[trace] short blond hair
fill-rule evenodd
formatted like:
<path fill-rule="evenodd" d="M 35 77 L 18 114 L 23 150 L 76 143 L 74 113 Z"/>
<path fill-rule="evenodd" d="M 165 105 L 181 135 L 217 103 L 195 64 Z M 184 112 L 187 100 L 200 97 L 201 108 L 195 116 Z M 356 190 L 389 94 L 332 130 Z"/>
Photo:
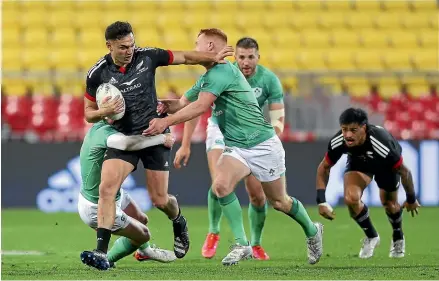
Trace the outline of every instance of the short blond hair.
<path fill-rule="evenodd" d="M 227 43 L 227 35 L 221 30 L 217 28 L 210 28 L 208 29 L 201 29 L 198 35 L 198 37 L 203 34 L 204 34 L 207 36 L 214 36 L 218 37 Z"/>

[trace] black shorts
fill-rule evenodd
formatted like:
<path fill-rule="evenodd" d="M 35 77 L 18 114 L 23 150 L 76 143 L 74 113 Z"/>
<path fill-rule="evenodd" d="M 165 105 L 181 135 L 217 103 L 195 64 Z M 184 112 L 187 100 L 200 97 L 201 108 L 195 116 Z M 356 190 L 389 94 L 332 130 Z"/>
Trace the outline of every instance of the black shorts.
<path fill-rule="evenodd" d="M 400 184 L 400 175 L 396 171 L 388 170 L 379 171 L 379 172 L 374 171 L 376 167 L 369 167 L 371 166 L 366 164 L 359 161 L 354 160 L 356 159 L 348 159 L 348 160 L 345 172 L 354 171 L 360 172 L 369 176 L 369 177 L 374 179 L 380 189 L 382 189 L 387 192 L 393 192 L 397 190 Z"/>
<path fill-rule="evenodd" d="M 108 148 L 105 156 L 103 161 L 110 159 L 119 159 L 131 163 L 134 167 L 134 172 L 137 168 L 137 165 L 140 159 L 141 160 L 145 169 L 151 170 L 164 171 L 169 171 L 170 163 L 170 148 L 168 148 L 163 145 L 158 145 L 156 146 L 148 147 L 144 149 L 136 151 L 126 151 L 110 148 Z"/>

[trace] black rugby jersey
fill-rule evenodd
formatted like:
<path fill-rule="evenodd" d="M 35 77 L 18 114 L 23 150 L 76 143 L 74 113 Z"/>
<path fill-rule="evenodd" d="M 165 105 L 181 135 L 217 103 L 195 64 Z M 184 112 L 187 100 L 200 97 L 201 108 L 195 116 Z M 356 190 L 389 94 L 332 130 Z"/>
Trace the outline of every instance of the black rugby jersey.
<path fill-rule="evenodd" d="M 156 68 L 160 66 L 167 66 L 173 62 L 173 55 L 171 51 L 157 48 L 135 48 L 132 61 L 125 68 L 115 65 L 110 54 L 106 55 L 102 58 L 88 71 L 86 81 L 86 90 L 85 97 L 91 101 L 96 102 L 96 92 L 98 87 L 103 83 L 110 83 L 117 87 L 121 92 L 125 101 L 126 110 L 123 118 L 114 122 L 113 126 L 119 131 L 127 135 L 141 134 L 143 130 L 148 128 L 150 120 L 159 116 L 156 111 L 157 107 L 157 97 L 155 83 L 155 76 Z"/>
<path fill-rule="evenodd" d="M 368 124 L 366 131 L 366 141 L 360 146 L 353 147 L 349 148 L 345 143 L 341 129 L 334 135 L 329 142 L 327 152 L 324 157 L 329 164 L 333 165 L 340 159 L 343 154 L 348 154 L 348 161 L 359 161 L 363 163 L 373 171 L 378 172 L 384 170 L 389 170 L 398 168 L 403 163 L 402 154 L 402 149 L 400 145 L 388 131 L 379 126 Z"/>

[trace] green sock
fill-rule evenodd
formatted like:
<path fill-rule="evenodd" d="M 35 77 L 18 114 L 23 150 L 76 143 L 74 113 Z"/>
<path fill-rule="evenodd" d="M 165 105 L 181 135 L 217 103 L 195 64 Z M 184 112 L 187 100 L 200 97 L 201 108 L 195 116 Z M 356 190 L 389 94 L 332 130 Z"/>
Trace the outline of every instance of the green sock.
<path fill-rule="evenodd" d="M 149 247 L 150 247 L 150 245 L 149 241 L 147 242 L 146 242 L 139 247 L 140 250 L 143 250 Z"/>
<path fill-rule="evenodd" d="M 115 242 L 113 246 L 110 250 L 107 255 L 109 261 L 115 262 L 131 254 L 136 250 L 138 249 L 138 246 L 136 246 L 132 245 L 130 240 L 128 238 L 124 237 L 119 237 Z"/>
<path fill-rule="evenodd" d="M 219 234 L 220 230 L 220 223 L 222 215 L 222 210 L 218 198 L 214 193 L 211 187 L 208 192 L 208 206 L 209 228 L 209 233 Z"/>
<path fill-rule="evenodd" d="M 317 232 L 317 228 L 312 221 L 309 216 L 306 210 L 300 201 L 295 198 L 291 197 L 293 201 L 292 207 L 287 215 L 291 217 L 300 224 L 308 238 L 311 237 L 315 236 Z"/>
<path fill-rule="evenodd" d="M 242 209 L 240 205 L 239 201 L 234 192 L 224 197 L 219 198 L 219 202 L 222 208 L 222 210 L 230 226 L 236 242 L 241 245 L 248 245 L 248 240 L 247 240 L 243 224 Z"/>
<path fill-rule="evenodd" d="M 250 203 L 249 205 L 248 214 L 250 224 L 251 236 L 251 246 L 261 245 L 261 238 L 266 216 L 268 211 L 267 204 L 265 204 L 261 207 L 255 206 Z"/>

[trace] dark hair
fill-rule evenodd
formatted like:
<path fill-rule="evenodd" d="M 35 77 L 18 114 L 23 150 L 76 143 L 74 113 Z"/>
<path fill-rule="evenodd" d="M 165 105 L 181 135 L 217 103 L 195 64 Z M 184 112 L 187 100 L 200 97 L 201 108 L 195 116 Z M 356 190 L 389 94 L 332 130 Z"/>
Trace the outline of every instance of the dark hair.
<path fill-rule="evenodd" d="M 354 123 L 356 124 L 363 125 L 368 124 L 368 116 L 366 112 L 363 109 L 359 108 L 349 108 L 342 112 L 342 113 L 339 118 L 339 124 L 342 125 L 346 125 Z"/>
<path fill-rule="evenodd" d="M 217 28 L 209 28 L 207 29 L 201 29 L 199 32 L 198 37 L 203 34 L 204 34 L 207 36 L 216 36 L 220 38 L 227 43 L 227 35 L 221 30 Z"/>
<path fill-rule="evenodd" d="M 250 49 L 254 48 L 257 50 L 259 50 L 259 46 L 256 40 L 250 37 L 243 37 L 237 41 L 236 45 L 237 49 L 238 47 L 246 49 Z"/>
<path fill-rule="evenodd" d="M 128 35 L 133 32 L 131 26 L 128 22 L 124 22 L 118 21 L 113 23 L 106 28 L 105 35 L 105 39 L 108 40 L 118 40 Z"/>

